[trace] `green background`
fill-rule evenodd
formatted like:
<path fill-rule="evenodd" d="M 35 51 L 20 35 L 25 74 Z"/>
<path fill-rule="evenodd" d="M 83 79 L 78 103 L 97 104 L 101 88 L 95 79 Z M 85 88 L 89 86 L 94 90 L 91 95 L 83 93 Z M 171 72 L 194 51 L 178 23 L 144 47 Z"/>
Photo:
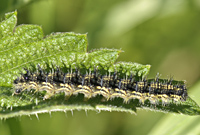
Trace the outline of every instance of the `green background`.
<path fill-rule="evenodd" d="M 3 17 L 5 13 L 17 9 L 18 13 L 18 24 L 36 24 L 41 25 L 46 35 L 55 32 L 67 32 L 72 31 L 78 33 L 88 33 L 88 38 L 89 42 L 88 51 L 100 48 L 115 48 L 124 50 L 117 61 L 128 61 L 144 64 L 148 64 L 152 65 L 151 71 L 148 78 L 154 78 L 157 72 L 161 73 L 161 78 L 168 78 L 172 77 L 177 80 L 187 80 L 189 96 L 200 104 L 200 83 L 199 79 L 200 75 L 200 64 L 199 60 L 200 56 L 200 1 L 198 0 L 105 0 L 37 0 L 33 1 L 29 0 L 0 0 L 0 16 Z M 158 112 L 143 110 L 138 110 L 137 115 L 127 113 L 115 112 L 96 112 L 74 111 L 72 116 L 71 112 L 52 112 L 52 114 L 39 114 L 39 120 L 33 115 L 29 117 L 25 116 L 0 121 L 0 134 L 5 135 L 14 134 L 18 133 L 24 135 L 28 134 L 31 135 L 56 134 L 63 135 L 65 134 L 98 135 L 106 134 L 111 135 L 134 134 L 200 134 L 200 120 L 199 116 L 189 116 L 169 114 Z"/>

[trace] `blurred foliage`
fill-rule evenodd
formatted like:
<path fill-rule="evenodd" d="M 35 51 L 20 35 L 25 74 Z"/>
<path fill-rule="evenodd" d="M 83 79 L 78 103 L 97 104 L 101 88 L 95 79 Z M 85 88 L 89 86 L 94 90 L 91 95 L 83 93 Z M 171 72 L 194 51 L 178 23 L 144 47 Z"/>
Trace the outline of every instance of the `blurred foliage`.
<path fill-rule="evenodd" d="M 33 3 L 31 2 L 35 2 L 38 0 L 1 0 L 0 3 L 0 16 L 4 16 L 5 13 L 11 11 L 22 8 L 23 7 L 27 5 Z"/>
<path fill-rule="evenodd" d="M 71 31 L 79 33 L 88 33 L 89 46 L 88 50 L 105 47 L 121 49 L 126 52 L 120 55 L 119 60 L 136 62 L 144 64 L 148 64 L 152 65 L 151 71 L 149 77 L 154 77 L 157 72 L 161 73 L 163 78 L 168 78 L 172 76 L 177 80 L 187 80 L 189 88 L 189 95 L 199 103 L 200 87 L 198 82 L 200 75 L 200 64 L 199 60 L 200 54 L 200 31 L 199 27 L 200 19 L 200 4 L 199 0 L 170 0 L 166 1 L 162 0 L 88 0 L 38 0 L 29 4 L 23 4 L 17 7 L 13 4 L 4 3 L 10 1 L 17 3 L 24 0 L 4 0 L 0 2 L 0 14 L 18 9 L 18 24 L 24 23 L 41 25 L 44 29 L 45 35 L 50 33 L 59 31 L 62 32 Z M 108 134 L 112 135 L 131 134 L 185 134 L 199 134 L 199 118 L 186 116 L 178 116 L 174 115 L 142 111 L 141 109 L 137 116 L 129 114 L 117 112 L 102 112 L 98 114 L 95 112 L 87 112 L 87 117 L 85 112 L 81 112 L 75 111 L 73 117 L 70 113 L 65 119 L 64 113 L 53 113 L 51 117 L 47 114 L 39 115 L 39 122 L 35 117 L 31 116 L 32 122 L 27 116 L 15 119 L 10 119 L 0 124 L 0 134 L 10 134 L 14 132 L 22 134 L 87 134 Z M 176 128 L 165 128 L 173 122 L 178 122 Z M 14 131 L 21 129 L 20 131 Z"/>

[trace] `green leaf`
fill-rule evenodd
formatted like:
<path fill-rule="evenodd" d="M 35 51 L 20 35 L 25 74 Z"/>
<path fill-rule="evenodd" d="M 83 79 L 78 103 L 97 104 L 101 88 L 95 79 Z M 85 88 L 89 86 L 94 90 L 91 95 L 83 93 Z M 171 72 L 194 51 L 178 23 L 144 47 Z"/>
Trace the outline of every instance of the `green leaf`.
<path fill-rule="evenodd" d="M 119 54 L 121 51 L 122 50 L 110 49 L 100 49 L 98 50 L 94 50 L 86 55 L 86 57 L 83 64 L 88 68 L 94 68 L 89 66 L 91 66 L 91 65 L 103 67 L 104 69 L 108 69 L 111 65 L 113 65 L 117 58 L 118 58 Z"/>
<path fill-rule="evenodd" d="M 134 63 L 128 62 L 130 63 L 124 62 L 119 62 L 110 67 L 109 71 L 112 72 L 116 70 L 116 71 L 120 71 L 125 74 L 129 76 L 132 74 L 133 75 L 135 75 L 143 77 L 147 76 L 150 70 L 151 65 L 144 65 L 136 63 Z"/>
<path fill-rule="evenodd" d="M 16 12 L 7 13 L 5 16 L 5 20 L 0 23 L 0 37 L 2 38 L 4 37 L 13 35 L 13 31 L 16 25 L 17 19 L 17 12 L 15 11 Z"/>
<path fill-rule="evenodd" d="M 13 95 L 14 91 L 14 88 L 12 88 L 13 82 L 19 75 L 22 72 L 24 72 L 23 68 L 27 68 L 33 71 L 37 69 L 38 64 L 44 69 L 49 71 L 56 68 L 58 66 L 61 70 L 72 69 L 79 67 L 84 69 L 84 71 L 93 70 L 97 67 L 100 73 L 119 72 L 122 77 L 133 75 L 136 79 L 140 80 L 145 78 L 149 72 L 151 66 L 128 62 L 121 62 L 115 63 L 122 50 L 112 49 L 99 49 L 87 52 L 88 43 L 86 34 L 77 34 L 72 32 L 64 33 L 53 33 L 45 37 L 44 38 L 43 32 L 41 27 L 36 25 L 21 25 L 16 27 L 17 19 L 17 12 L 7 13 L 4 21 L 0 23 L 0 78 L 0 118 L 6 118 L 23 115 L 28 115 L 41 113 L 55 111 L 87 110 L 102 111 L 118 111 L 136 113 L 136 109 L 147 109 L 166 112 L 179 113 L 190 115 L 199 115 L 200 109 L 198 105 L 189 97 L 186 102 L 171 103 L 164 105 L 160 104 L 156 105 L 152 105 L 148 100 L 143 103 L 141 103 L 137 100 L 130 101 L 130 103 L 124 103 L 123 98 L 117 98 L 104 102 L 102 96 L 97 96 L 86 100 L 82 94 L 78 94 L 78 96 L 72 96 L 66 100 L 65 99 L 64 93 L 55 94 L 54 96 L 47 100 L 43 100 L 45 92 L 32 93 L 30 92 L 24 92 L 18 95 Z M 181 81 L 177 81 L 178 83 L 182 83 Z"/>

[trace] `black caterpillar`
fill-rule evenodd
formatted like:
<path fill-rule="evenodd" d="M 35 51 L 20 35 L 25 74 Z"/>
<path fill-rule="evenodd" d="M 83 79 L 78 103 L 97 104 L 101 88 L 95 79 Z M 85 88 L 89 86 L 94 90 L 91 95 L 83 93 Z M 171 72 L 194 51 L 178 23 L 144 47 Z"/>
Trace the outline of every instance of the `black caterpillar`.
<path fill-rule="evenodd" d="M 72 95 L 76 95 L 80 93 L 84 94 L 85 98 L 89 98 L 94 97 L 97 95 L 101 95 L 108 100 L 117 97 L 123 98 L 126 103 L 133 99 L 138 99 L 143 104 L 145 100 L 149 100 L 151 104 L 156 104 L 160 101 L 165 104 L 169 103 L 171 101 L 177 102 L 178 101 L 186 101 L 187 97 L 187 90 L 185 84 L 178 81 L 162 79 L 157 78 L 155 79 L 143 79 L 140 81 L 135 80 L 134 76 L 131 75 L 129 78 L 123 79 L 115 72 L 111 75 L 102 75 L 96 70 L 91 73 L 81 74 L 79 70 L 77 70 L 65 73 L 59 69 L 53 72 L 45 73 L 40 68 L 39 72 L 32 72 L 27 69 L 25 74 L 20 74 L 22 75 L 15 80 L 14 79 L 15 94 L 21 93 L 26 90 L 30 91 L 31 89 L 35 89 L 35 92 L 42 91 L 47 91 L 43 99 L 47 99 L 57 93 L 64 92 L 66 97 L 68 97 Z"/>

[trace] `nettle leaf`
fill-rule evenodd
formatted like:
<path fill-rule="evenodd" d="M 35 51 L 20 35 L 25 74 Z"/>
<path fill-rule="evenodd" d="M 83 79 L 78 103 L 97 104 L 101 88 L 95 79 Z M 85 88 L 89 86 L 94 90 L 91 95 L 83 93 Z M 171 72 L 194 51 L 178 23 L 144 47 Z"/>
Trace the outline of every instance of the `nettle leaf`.
<path fill-rule="evenodd" d="M 82 94 L 78 94 L 77 96 L 72 96 L 66 100 L 63 93 L 56 94 L 49 99 L 43 100 L 44 92 L 31 93 L 30 91 L 24 92 L 20 95 L 13 95 L 14 91 L 13 82 L 20 74 L 25 72 L 24 68 L 36 71 L 39 64 L 41 68 L 50 70 L 58 67 L 61 69 L 67 68 L 68 69 L 76 69 L 77 67 L 81 67 L 88 71 L 88 69 L 93 70 L 98 67 L 99 72 L 107 73 L 116 71 L 121 73 L 124 76 L 134 75 L 140 80 L 145 78 L 149 72 L 150 68 L 150 65 L 142 65 L 137 63 L 125 62 L 121 62 L 115 63 L 122 50 L 114 49 L 100 49 L 87 52 L 88 43 L 86 34 L 77 34 L 72 32 L 64 33 L 53 33 L 45 37 L 44 38 L 43 32 L 41 27 L 36 25 L 20 25 L 16 27 L 17 19 L 17 11 L 5 14 L 5 20 L 0 23 L 0 97 L 0 118 L 7 118 L 16 116 L 27 115 L 56 111 L 88 110 L 101 111 L 118 111 L 136 113 L 136 109 L 146 109 L 166 112 L 179 113 L 189 115 L 199 115 L 200 109 L 198 105 L 190 97 L 184 102 L 176 103 L 172 103 L 165 105 L 160 104 L 156 105 L 152 105 L 149 101 L 141 103 L 137 100 L 133 100 L 125 104 L 122 98 L 117 98 L 107 101 L 102 101 L 102 96 L 97 96 L 86 100 Z"/>

